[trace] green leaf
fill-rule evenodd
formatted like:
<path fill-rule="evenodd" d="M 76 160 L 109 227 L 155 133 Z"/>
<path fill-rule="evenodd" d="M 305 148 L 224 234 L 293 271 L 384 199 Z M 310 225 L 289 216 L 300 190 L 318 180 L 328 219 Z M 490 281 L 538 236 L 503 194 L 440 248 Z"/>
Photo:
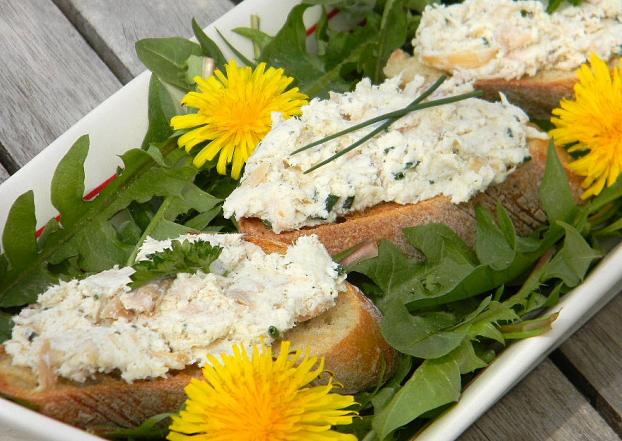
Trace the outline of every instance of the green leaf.
<path fill-rule="evenodd" d="M 527 338 L 543 334 L 551 329 L 553 323 L 557 318 L 559 314 L 555 313 L 548 316 L 536 319 L 523 321 L 509 325 L 501 326 L 500 330 L 505 339 L 514 339 L 514 340 Z"/>
<path fill-rule="evenodd" d="M 385 310 L 381 329 L 384 337 L 391 346 L 403 353 L 425 359 L 438 358 L 447 354 L 459 346 L 467 335 L 467 329 L 457 330 L 453 329 L 457 322 L 453 314 L 445 312 L 434 312 L 412 316 L 400 301 L 392 301 Z"/>
<path fill-rule="evenodd" d="M 407 424 L 423 414 L 439 407 L 458 400 L 461 388 L 459 364 L 454 353 L 438 359 L 424 361 L 416 370 L 413 375 L 386 406 L 373 417 L 372 426 L 379 438 L 383 440 L 398 428 Z"/>
<path fill-rule="evenodd" d="M 572 194 L 566 173 L 558 157 L 553 141 L 551 140 L 548 151 L 545 172 L 539 190 L 539 197 L 543 208 L 551 225 L 558 221 L 570 222 L 578 210 Z"/>
<path fill-rule="evenodd" d="M 183 38 L 177 37 L 172 37 L 168 38 L 150 38 L 139 40 L 135 45 L 137 54 L 142 63 L 162 80 L 175 86 L 187 91 L 192 90 L 192 85 L 185 80 L 186 67 L 186 60 L 192 55 L 202 55 L 202 50 L 200 45 Z"/>
<path fill-rule="evenodd" d="M 163 413 L 151 417 L 147 419 L 139 426 L 130 428 L 113 428 L 95 427 L 94 430 L 97 435 L 105 437 L 109 439 L 140 440 L 155 440 L 164 439 L 169 432 L 170 418 L 175 414 L 171 413 Z"/>
<path fill-rule="evenodd" d="M 192 20 L 192 28 L 195 36 L 200 45 L 203 55 L 211 57 L 214 61 L 216 67 L 222 70 L 227 62 L 226 58 L 221 51 L 218 46 L 213 40 L 209 38 L 198 24 L 194 18 Z"/>
<path fill-rule="evenodd" d="M 516 253 L 513 248 L 508 242 L 505 235 L 494 223 L 488 212 L 479 205 L 475 209 L 477 225 L 477 230 L 475 250 L 478 258 L 481 264 L 487 265 L 492 269 L 498 271 L 508 269 L 516 257 Z M 505 228 L 510 229 L 506 224 Z"/>
<path fill-rule="evenodd" d="M 257 65 L 253 61 L 248 58 L 239 50 L 227 40 L 221 32 L 217 29 L 216 30 L 217 32 L 220 37 L 234 54 L 235 54 L 242 63 L 248 66 L 254 67 Z"/>
<path fill-rule="evenodd" d="M 222 211 L 221 205 L 211 209 L 197 215 L 184 223 L 185 226 L 192 229 L 201 231 L 205 229 L 209 225 L 211 221 L 219 215 Z"/>
<path fill-rule="evenodd" d="M 303 14 L 310 5 L 302 4 L 294 7 L 290 12 L 284 25 L 274 37 L 271 42 L 267 44 L 259 57 L 259 61 L 265 62 L 271 66 L 283 68 L 287 74 L 295 78 L 297 86 L 305 93 L 311 97 L 320 96 L 327 96 L 329 90 L 338 91 L 346 91 L 351 89 L 353 83 L 342 78 L 340 73 L 341 65 L 347 63 L 355 62 L 362 53 L 363 47 L 352 48 L 346 59 L 339 64 L 328 70 L 321 59 L 317 56 L 307 52 L 306 43 L 306 30 L 303 20 Z"/>
<path fill-rule="evenodd" d="M 517 248 L 517 236 L 515 228 L 507 210 L 505 208 L 501 203 L 497 203 L 496 208 L 497 219 L 497 223 L 505 238 L 507 242 L 513 250 Z"/>
<path fill-rule="evenodd" d="M 133 281 L 131 287 L 134 289 L 144 285 L 152 281 L 180 273 L 194 273 L 200 270 L 207 273 L 212 262 L 216 260 L 222 251 L 222 247 L 212 246 L 208 241 L 198 241 L 194 242 L 173 240 L 170 249 L 148 255 L 147 260 L 143 260 L 134 264 L 133 267 L 136 272 L 131 277 Z"/>
<path fill-rule="evenodd" d="M 17 306 L 33 302 L 48 285 L 56 281 L 56 277 L 50 274 L 47 268 L 50 264 L 58 265 L 70 258 L 75 258 L 83 272 L 98 272 L 117 264 L 124 265 L 132 249 L 120 240 L 114 228 L 109 221 L 116 214 L 134 202 L 144 203 L 156 197 L 176 196 L 181 197 L 185 188 L 198 172 L 190 163 L 191 159 L 172 143 L 163 148 L 160 158 L 154 153 L 139 149 L 130 150 L 123 155 L 124 168 L 120 169 L 115 179 L 92 202 L 76 198 L 77 192 L 73 192 L 74 197 L 57 199 L 58 205 L 64 207 L 60 218 L 65 219 L 65 211 L 70 214 L 70 222 L 61 229 L 57 229 L 46 236 L 45 245 L 38 250 L 33 246 L 34 228 L 32 196 L 19 199 L 13 215 L 9 217 L 3 236 L 5 242 L 10 236 L 7 254 L 10 263 L 11 256 L 18 256 L 19 265 L 11 265 L 0 283 L 0 307 Z M 62 159 L 57 170 L 77 171 L 74 153 Z M 19 254 L 15 251 L 12 242 L 16 239 L 20 240 Z M 51 192 L 60 194 L 62 188 L 53 188 Z M 24 252 L 34 250 L 26 260 Z M 63 180 L 59 178 L 54 181 L 59 185 Z"/>
<path fill-rule="evenodd" d="M 371 76 L 373 83 L 379 83 L 383 81 L 385 77 L 383 73 L 383 69 L 391 53 L 405 43 L 407 30 L 407 21 L 404 6 L 404 0 L 387 0 L 385 4 L 378 37 L 375 50 L 375 59 L 374 68 Z"/>
<path fill-rule="evenodd" d="M 53 176 L 51 184 L 51 201 L 55 208 L 62 214 L 61 223 L 65 229 L 74 225 L 79 220 L 81 213 L 79 208 L 82 202 L 85 189 L 84 182 L 85 174 L 83 165 L 88 154 L 89 142 L 88 136 L 84 135 L 77 140 L 65 155 L 57 167 Z"/>
<path fill-rule="evenodd" d="M 267 45 L 271 43 L 273 39 L 271 36 L 257 29 L 246 27 L 239 27 L 232 30 L 234 32 L 249 39 L 258 45 L 259 49 L 263 51 Z"/>
<path fill-rule="evenodd" d="M 447 246 L 456 251 L 456 253 L 464 257 L 464 260 L 472 263 L 476 263 L 476 256 L 466 243 L 452 230 L 447 226 L 443 224 L 435 224 L 433 223 L 420 226 L 407 228 L 403 230 L 405 236 L 409 242 L 426 256 L 427 263 L 437 263 L 441 261 L 443 245 Z"/>
<path fill-rule="evenodd" d="M 470 341 L 466 340 L 456 349 L 455 357 L 459 365 L 461 375 L 464 375 L 473 372 L 485 367 L 489 364 L 481 359 L 475 352 L 473 345 Z"/>
<path fill-rule="evenodd" d="M 553 258 L 544 271 L 542 278 L 543 281 L 555 278 L 559 278 L 569 287 L 575 287 L 583 280 L 592 263 L 597 259 L 601 257 L 600 253 L 592 248 L 575 228 L 563 222 L 558 222 L 559 225 L 564 228 L 566 234 L 562 248 Z"/>
<path fill-rule="evenodd" d="M 12 335 L 12 330 L 14 323 L 12 319 L 12 315 L 8 313 L 0 311 L 0 343 L 10 339 Z"/>
<path fill-rule="evenodd" d="M 37 253 L 37 246 L 35 233 L 36 225 L 34 199 L 34 195 L 32 191 L 28 191 L 17 198 L 10 209 L 2 236 L 2 243 L 5 257 L 8 261 L 9 267 L 14 268 L 27 265 Z"/>
<path fill-rule="evenodd" d="M 168 88 L 160 81 L 156 75 L 152 74 L 150 78 L 148 98 L 148 117 L 149 125 L 141 146 L 143 148 L 147 148 L 150 144 L 164 141 L 172 135 L 173 131 L 170 125 L 170 121 L 173 116 L 184 113 L 183 112 L 178 100 L 174 99 Z"/>
<path fill-rule="evenodd" d="M 420 282 L 414 277 L 423 268 L 415 260 L 404 255 L 396 245 L 386 240 L 382 240 L 379 245 L 378 252 L 378 256 L 372 259 L 365 260 L 347 269 L 364 274 L 380 287 L 388 298 L 400 297 L 404 299 L 417 287 L 420 286 Z M 382 310 L 382 304 L 380 306 Z"/>

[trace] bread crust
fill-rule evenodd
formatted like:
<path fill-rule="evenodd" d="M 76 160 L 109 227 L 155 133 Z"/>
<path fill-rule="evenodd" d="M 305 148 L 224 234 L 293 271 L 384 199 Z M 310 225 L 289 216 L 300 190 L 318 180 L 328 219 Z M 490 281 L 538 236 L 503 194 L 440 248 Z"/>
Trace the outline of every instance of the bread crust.
<path fill-rule="evenodd" d="M 574 71 L 550 70 L 540 72 L 533 76 L 525 76 L 519 79 L 507 80 L 502 78 L 477 80 L 474 84 L 475 88 L 483 91 L 483 98 L 490 101 L 499 101 L 499 93 L 502 93 L 508 98 L 509 102 L 521 108 L 533 119 L 549 119 L 553 109 L 559 107 L 560 101 L 565 98 L 572 98 L 574 94 L 574 87 L 578 80 Z M 417 75 L 421 75 L 430 80 L 434 80 L 445 72 L 423 64 L 414 57 L 400 49 L 396 49 L 390 56 L 384 70 L 385 76 L 390 77 L 402 74 L 402 84 L 408 83 Z M 458 59 L 447 59 L 447 71 L 454 67 L 477 67 L 481 59 L 481 54 L 464 54 Z M 609 63 L 611 69 L 618 65 L 617 59 L 612 58 Z M 439 60 L 434 60 L 435 65 L 442 65 Z"/>
<path fill-rule="evenodd" d="M 176 412 L 186 399 L 184 388 L 192 378 L 201 376 L 201 368 L 191 366 L 179 371 L 172 371 L 164 378 L 136 381 L 129 384 L 116 375 L 102 374 L 84 383 L 79 383 L 59 378 L 54 386 L 45 390 L 39 390 L 37 379 L 31 371 L 11 364 L 11 358 L 0 345 L 0 396 L 19 402 L 53 418 L 84 429 L 95 430 L 105 427 L 132 427 L 140 424 L 149 417 L 166 412 Z M 339 294 L 336 306 L 285 334 L 284 338 L 292 342 L 292 348 L 311 346 L 310 350 L 316 355 L 325 357 L 326 368 L 335 374 L 335 380 L 345 386 L 337 392 L 353 392 L 376 385 L 383 371 L 381 360 L 386 360 L 385 374 L 392 373 L 396 352 L 385 341 L 380 332 L 381 315 L 374 305 L 352 285 L 347 284 L 347 290 Z M 313 347 L 314 339 L 310 337 L 327 318 L 335 315 L 349 315 L 357 318 L 351 327 L 330 337 L 320 352 Z M 284 243 L 269 239 L 249 238 L 267 252 L 284 252 L 288 249 Z M 278 349 L 278 341 L 273 348 Z"/>
<path fill-rule="evenodd" d="M 239 221 L 241 231 L 251 240 L 275 240 L 290 244 L 303 235 L 316 234 L 332 256 L 365 241 L 391 240 L 407 253 L 415 253 L 402 233 L 403 228 L 433 223 L 441 223 L 450 227 L 469 244 L 473 244 L 475 240 L 475 206 L 480 205 L 494 211 L 498 201 L 507 209 L 520 235 L 526 235 L 545 222 L 546 218 L 538 200 L 538 188 L 544 174 L 549 141 L 532 139 L 530 143 L 531 160 L 523 164 L 503 182 L 492 187 L 472 198 L 469 202 L 455 205 L 446 196 L 439 196 L 413 204 L 383 203 L 359 212 L 348 215 L 340 222 L 322 225 L 276 234 L 256 218 L 246 218 Z M 578 201 L 580 191 L 580 179 L 567 170 L 572 189 Z M 568 154 L 559 148 L 557 153 L 565 164 L 568 160 Z"/>

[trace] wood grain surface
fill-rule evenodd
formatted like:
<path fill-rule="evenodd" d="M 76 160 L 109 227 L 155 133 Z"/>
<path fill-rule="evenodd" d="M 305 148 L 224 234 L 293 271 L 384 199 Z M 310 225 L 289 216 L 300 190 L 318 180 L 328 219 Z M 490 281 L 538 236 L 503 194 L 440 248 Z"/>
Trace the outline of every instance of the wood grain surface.
<path fill-rule="evenodd" d="M 607 305 L 556 352 L 553 357 L 562 370 L 590 400 L 593 405 L 620 436 L 622 435 L 622 296 L 618 295 L 614 300 Z"/>
<path fill-rule="evenodd" d="M 555 366 L 550 360 L 546 360 L 481 418 L 458 440 L 463 441 L 571 441 L 619 441 L 620 439 L 582 395 Z"/>
<path fill-rule="evenodd" d="M 125 83 L 145 69 L 136 56 L 134 46 L 137 40 L 149 37 L 192 36 L 191 21 L 193 16 L 203 28 L 234 6 L 229 0 L 130 0 L 53 0 L 80 31 L 120 80 Z"/>
<path fill-rule="evenodd" d="M 0 167 L 0 183 L 1 183 L 7 179 L 9 175 L 7 171 L 1 166 Z"/>
<path fill-rule="evenodd" d="M 47 0 L 1 0 L 0 15 L 0 50 L 2 54 L 0 74 L 0 161 L 10 173 L 15 171 L 88 112 L 120 87 L 120 83 L 73 26 L 53 3 Z"/>
<path fill-rule="evenodd" d="M 134 54 L 134 41 L 149 36 L 190 35 L 190 20 L 194 15 L 204 27 L 232 6 L 228 0 L 0 0 L 0 46 L 3 56 L 0 73 L 0 162 L 12 173 L 81 117 L 143 69 Z M 534 441 L 619 440 L 620 418 L 622 407 L 622 324 L 618 318 L 622 315 L 622 297 L 618 297 L 565 344 L 552 358 L 561 371 L 548 359 L 474 425 L 461 439 L 465 441 L 485 440 Z M 26 439 L 0 428 L 0 441 L 21 441 Z M 8 174 L 0 166 L 0 183 Z"/>

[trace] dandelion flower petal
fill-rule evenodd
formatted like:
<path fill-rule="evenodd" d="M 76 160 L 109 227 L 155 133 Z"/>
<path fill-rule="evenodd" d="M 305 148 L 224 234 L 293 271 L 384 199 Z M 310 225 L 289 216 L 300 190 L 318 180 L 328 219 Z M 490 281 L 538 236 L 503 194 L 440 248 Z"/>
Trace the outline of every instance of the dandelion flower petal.
<path fill-rule="evenodd" d="M 242 168 L 261 139 L 270 131 L 272 122 L 271 113 L 280 112 L 285 119 L 301 114 L 300 108 L 307 103 L 308 97 L 300 92 L 298 88 L 287 89 L 294 79 L 285 75 L 283 69 L 267 68 L 266 63 L 260 63 L 254 70 L 250 67 L 238 67 L 232 59 L 225 67 L 225 73 L 217 69 L 209 78 L 195 77 L 198 90 L 185 95 L 182 102 L 185 106 L 196 109 L 197 112 L 173 117 L 170 123 L 174 130 L 189 130 L 178 139 L 178 145 L 189 152 L 196 146 L 204 145 L 192 161 L 199 168 L 218 155 L 217 170 L 220 174 L 227 174 L 227 169 L 230 164 L 232 178 L 239 179 Z"/>

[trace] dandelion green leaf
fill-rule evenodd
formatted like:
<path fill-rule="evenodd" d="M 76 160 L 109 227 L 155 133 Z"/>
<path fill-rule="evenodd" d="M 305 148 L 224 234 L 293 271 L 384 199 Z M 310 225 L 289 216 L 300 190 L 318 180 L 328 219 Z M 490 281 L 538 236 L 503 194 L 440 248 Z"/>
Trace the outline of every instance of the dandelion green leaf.
<path fill-rule="evenodd" d="M 139 40 L 135 46 L 138 57 L 144 65 L 162 80 L 186 91 L 191 89 L 192 85 L 185 80 L 186 67 L 186 61 L 190 55 L 201 55 L 202 51 L 200 45 L 184 38 L 176 37 L 170 37 L 168 38 L 150 38 Z"/>
<path fill-rule="evenodd" d="M 376 414 L 372 421 L 372 426 L 380 440 L 385 440 L 393 431 L 429 411 L 458 400 L 461 388 L 460 375 L 460 366 L 454 354 L 452 353 L 438 359 L 425 361 L 417 368 L 412 376 L 381 411 Z"/>

